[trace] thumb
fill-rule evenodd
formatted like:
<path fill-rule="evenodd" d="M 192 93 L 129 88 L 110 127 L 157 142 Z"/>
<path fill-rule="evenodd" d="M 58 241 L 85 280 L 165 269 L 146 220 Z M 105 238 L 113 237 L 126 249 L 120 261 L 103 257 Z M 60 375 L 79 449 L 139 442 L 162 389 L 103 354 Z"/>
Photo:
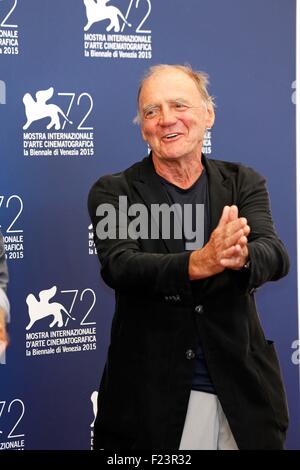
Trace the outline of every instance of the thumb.
<path fill-rule="evenodd" d="M 230 206 L 224 206 L 222 214 L 218 224 L 219 226 L 223 226 L 228 223 L 229 220 Z"/>

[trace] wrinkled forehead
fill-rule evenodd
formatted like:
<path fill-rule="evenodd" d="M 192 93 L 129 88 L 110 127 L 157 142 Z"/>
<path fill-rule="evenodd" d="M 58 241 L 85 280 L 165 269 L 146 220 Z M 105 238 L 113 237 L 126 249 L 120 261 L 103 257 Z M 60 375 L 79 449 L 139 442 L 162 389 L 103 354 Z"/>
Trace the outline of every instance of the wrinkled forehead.
<path fill-rule="evenodd" d="M 182 71 L 174 69 L 169 69 L 156 72 L 147 78 L 146 78 L 141 88 L 139 96 L 139 107 L 142 107 L 148 104 L 159 104 L 160 102 L 178 99 L 183 99 L 187 101 L 195 102 L 195 101 L 199 102 L 203 101 L 201 94 L 194 80 L 188 75 Z"/>

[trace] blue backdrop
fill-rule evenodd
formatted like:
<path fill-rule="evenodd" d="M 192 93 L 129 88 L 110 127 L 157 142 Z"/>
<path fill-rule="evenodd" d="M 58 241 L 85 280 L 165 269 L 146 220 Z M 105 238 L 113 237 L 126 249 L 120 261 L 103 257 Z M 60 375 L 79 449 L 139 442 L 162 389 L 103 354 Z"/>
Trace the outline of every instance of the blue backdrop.
<path fill-rule="evenodd" d="M 189 63 L 195 68 L 209 72 L 211 84 L 210 92 L 216 97 L 216 125 L 207 136 L 204 149 L 209 157 L 242 162 L 253 167 L 267 177 L 276 229 L 287 246 L 292 262 L 290 275 L 274 285 L 270 284 L 259 290 L 257 297 L 260 314 L 268 338 L 275 340 L 279 354 L 288 395 L 291 421 L 287 444 L 289 449 L 300 449 L 299 365 L 296 264 L 296 207 L 295 108 L 293 96 L 295 76 L 295 0 L 132 0 L 115 0 L 97 5 L 91 0 L 0 0 L 0 222 L 6 245 L 10 277 L 11 322 L 9 326 L 11 344 L 0 366 L 0 448 L 37 449 L 89 449 L 93 438 L 94 402 L 107 351 L 114 300 L 113 293 L 100 279 L 98 262 L 91 238 L 92 233 L 86 205 L 89 188 L 100 175 L 119 171 L 145 156 L 147 150 L 137 127 L 132 124 L 136 109 L 136 90 L 144 69 L 155 63 Z M 51 328 L 50 309 L 57 321 Z"/>

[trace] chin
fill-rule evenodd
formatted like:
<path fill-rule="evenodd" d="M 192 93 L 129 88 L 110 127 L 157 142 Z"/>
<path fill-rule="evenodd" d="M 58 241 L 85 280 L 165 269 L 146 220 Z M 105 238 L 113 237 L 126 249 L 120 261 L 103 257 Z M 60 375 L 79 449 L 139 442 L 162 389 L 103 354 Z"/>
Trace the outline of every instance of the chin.
<path fill-rule="evenodd" d="M 175 149 L 167 148 L 169 149 L 164 149 L 160 154 L 162 158 L 171 159 L 175 159 L 180 158 L 185 155 L 185 151 L 184 153 L 183 149 Z"/>
<path fill-rule="evenodd" d="M 187 154 L 186 150 L 176 147 L 178 148 L 160 148 L 156 151 L 155 149 L 152 149 L 152 152 L 157 158 L 170 161 L 179 159 L 183 157 Z"/>
<path fill-rule="evenodd" d="M 161 158 L 165 160 L 175 160 L 180 158 L 184 156 L 180 153 L 167 153 L 165 154 L 161 154 Z"/>

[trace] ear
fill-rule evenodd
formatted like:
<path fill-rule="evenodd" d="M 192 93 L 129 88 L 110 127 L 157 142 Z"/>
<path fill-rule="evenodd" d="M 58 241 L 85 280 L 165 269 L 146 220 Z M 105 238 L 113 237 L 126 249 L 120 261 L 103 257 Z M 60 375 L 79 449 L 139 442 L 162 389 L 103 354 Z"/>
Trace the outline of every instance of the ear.
<path fill-rule="evenodd" d="M 206 121 L 206 125 L 207 129 L 208 129 L 212 128 L 215 120 L 215 114 L 213 106 L 211 103 L 209 103 L 207 109 Z"/>

